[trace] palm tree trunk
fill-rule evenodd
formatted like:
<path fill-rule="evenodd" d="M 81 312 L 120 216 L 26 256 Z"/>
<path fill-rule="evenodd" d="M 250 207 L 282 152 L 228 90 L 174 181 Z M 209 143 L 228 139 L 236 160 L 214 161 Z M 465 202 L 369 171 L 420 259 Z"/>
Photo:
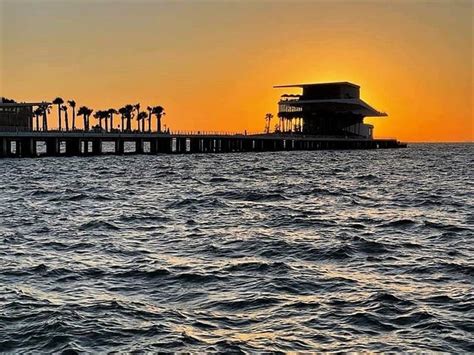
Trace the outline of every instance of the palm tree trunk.
<path fill-rule="evenodd" d="M 72 126 L 72 130 L 75 130 L 76 126 L 75 128 L 75 122 L 76 116 L 75 107 L 73 107 L 73 111 Z"/>
<path fill-rule="evenodd" d="M 108 129 L 108 117 L 104 117 L 105 119 L 105 130 L 107 133 Z"/>
<path fill-rule="evenodd" d="M 69 130 L 68 115 L 66 110 L 65 112 L 65 125 L 66 131 L 70 131 Z"/>
<path fill-rule="evenodd" d="M 121 120 L 121 126 L 122 132 L 123 132 L 125 128 L 124 125 L 124 118 L 122 115 Z"/>
<path fill-rule="evenodd" d="M 47 116 L 46 110 L 43 114 L 43 122 L 44 130 L 47 131 L 48 131 Z"/>
<path fill-rule="evenodd" d="M 39 115 L 35 115 L 36 117 L 36 130 L 39 131 L 40 130 L 39 127 Z"/>
<path fill-rule="evenodd" d="M 88 122 L 87 115 L 84 114 L 83 118 L 84 122 L 84 131 L 88 131 L 88 127 L 86 126 L 88 126 Z"/>
<path fill-rule="evenodd" d="M 161 115 L 158 115 L 157 118 L 157 130 L 160 134 L 161 132 Z"/>
<path fill-rule="evenodd" d="M 142 132 L 145 132 L 145 121 L 146 121 L 143 117 L 142 119 Z"/>
<path fill-rule="evenodd" d="M 61 111 L 60 105 L 58 103 L 58 110 L 59 126 L 59 130 L 60 132 L 62 128 Z"/>
<path fill-rule="evenodd" d="M 114 130 L 113 129 L 113 113 L 111 113 L 110 116 L 110 131 Z"/>

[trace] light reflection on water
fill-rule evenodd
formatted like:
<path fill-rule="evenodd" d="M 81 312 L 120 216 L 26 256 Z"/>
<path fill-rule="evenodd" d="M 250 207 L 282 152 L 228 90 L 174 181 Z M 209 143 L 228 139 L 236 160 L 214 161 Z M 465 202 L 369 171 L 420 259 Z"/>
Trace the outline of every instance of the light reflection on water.
<path fill-rule="evenodd" d="M 405 150 L 293 152 L 209 155 L 109 156 L 76 158 L 6 159 L 0 161 L 0 239 L 0 349 L 7 351 L 158 351 L 249 351 L 270 350 L 291 351 L 320 350 L 397 351 L 424 350 L 458 352 L 473 352 L 472 323 L 473 299 L 473 152 L 472 145 L 413 145 Z"/>

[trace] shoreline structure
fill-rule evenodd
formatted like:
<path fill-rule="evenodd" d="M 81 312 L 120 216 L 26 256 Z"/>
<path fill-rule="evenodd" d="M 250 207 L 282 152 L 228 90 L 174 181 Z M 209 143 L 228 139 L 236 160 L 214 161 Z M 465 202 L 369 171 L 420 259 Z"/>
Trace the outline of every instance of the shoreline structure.
<path fill-rule="evenodd" d="M 346 82 L 332 83 L 306 84 L 276 86 L 281 87 L 301 88 L 304 92 L 299 95 L 282 95 L 279 102 L 278 122 L 275 126 L 273 133 L 269 132 L 273 114 L 266 114 L 265 132 L 260 134 L 181 133 L 162 129 L 162 117 L 165 113 L 163 106 L 147 107 L 148 113 L 140 110 L 140 104 L 126 105 L 118 110 L 112 109 L 95 111 L 85 106 L 78 108 L 77 116 L 83 116 L 83 129 L 76 129 L 76 103 L 72 100 L 67 102 L 72 112 L 72 123 L 68 118 L 68 108 L 60 97 L 51 102 L 27 103 L 18 103 L 12 100 L 1 100 L 0 105 L 0 157 L 75 156 L 109 154 L 209 153 L 284 151 L 303 150 L 405 148 L 408 144 L 392 139 L 373 139 L 373 126 L 363 122 L 365 117 L 383 117 L 388 115 L 376 110 L 359 98 L 360 86 Z M 57 106 L 59 128 L 54 130 L 48 129 L 48 117 L 53 105 Z M 104 142 L 112 142 L 116 148 L 112 152 L 104 153 L 102 146 Z M 128 141 L 136 146 L 133 152 L 125 152 L 125 146 Z M 120 115 L 121 125 L 114 129 L 114 115 Z M 38 143 L 43 143 L 46 148 L 44 153 L 38 153 Z M 91 116 L 97 120 L 98 124 L 90 129 L 90 120 Z M 153 115 L 156 119 L 156 130 L 152 130 Z M 137 122 L 136 129 L 132 130 L 133 121 Z"/>

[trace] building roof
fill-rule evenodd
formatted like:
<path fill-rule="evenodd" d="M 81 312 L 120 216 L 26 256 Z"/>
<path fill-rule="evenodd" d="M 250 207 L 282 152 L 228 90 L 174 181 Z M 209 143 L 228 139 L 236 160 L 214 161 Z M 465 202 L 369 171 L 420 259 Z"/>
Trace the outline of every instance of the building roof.
<path fill-rule="evenodd" d="M 303 88 L 308 87 L 325 86 L 332 85 L 349 86 L 357 88 L 361 87 L 357 85 L 349 82 L 328 82 L 326 83 L 313 83 L 297 84 L 281 85 L 277 85 L 273 87 L 276 88 L 283 88 L 298 87 Z"/>
<path fill-rule="evenodd" d="M 368 104 L 362 100 L 357 98 L 358 99 L 331 99 L 309 100 L 282 100 L 278 103 L 285 105 L 296 107 L 309 106 L 316 107 L 320 106 L 327 110 L 340 113 L 349 112 L 361 114 L 367 117 L 384 117 L 388 114 L 379 111 L 372 107 Z"/>

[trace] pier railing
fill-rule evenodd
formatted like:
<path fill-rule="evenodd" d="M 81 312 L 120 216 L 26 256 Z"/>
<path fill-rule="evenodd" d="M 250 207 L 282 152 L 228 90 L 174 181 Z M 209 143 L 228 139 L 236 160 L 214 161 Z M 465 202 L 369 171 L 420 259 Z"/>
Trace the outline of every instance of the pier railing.
<path fill-rule="evenodd" d="M 133 130 L 123 130 L 115 128 L 111 130 L 92 128 L 88 130 L 80 129 L 72 129 L 66 130 L 65 128 L 51 127 L 46 130 L 41 127 L 39 129 L 13 126 L 0 126 L 0 132 L 15 132 L 22 133 L 27 132 L 50 133 L 59 133 L 63 134 L 74 133 L 74 134 L 81 133 L 108 134 L 164 134 L 177 135 L 200 136 L 226 136 L 249 135 L 259 135 L 264 134 L 264 132 L 252 131 L 217 131 L 195 130 L 168 130 L 160 132 L 154 130 L 150 131 L 146 130 L 145 131 Z"/>

